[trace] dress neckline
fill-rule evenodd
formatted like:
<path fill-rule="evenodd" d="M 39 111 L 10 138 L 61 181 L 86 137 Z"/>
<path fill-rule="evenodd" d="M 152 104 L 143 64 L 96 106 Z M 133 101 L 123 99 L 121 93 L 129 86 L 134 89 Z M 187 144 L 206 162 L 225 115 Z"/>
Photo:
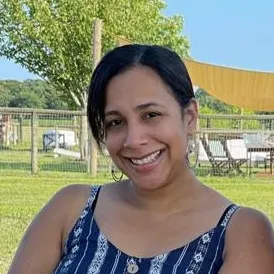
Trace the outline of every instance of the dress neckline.
<path fill-rule="evenodd" d="M 239 208 L 234 204 L 230 204 L 224 211 L 218 223 L 212 228 L 207 231 L 204 232 L 199 235 L 192 240 L 183 245 L 178 247 L 156 255 L 147 257 L 138 257 L 129 254 L 120 249 L 111 241 L 106 236 L 100 228 L 95 217 L 94 216 L 94 212 L 99 194 L 101 189 L 101 186 L 97 186 L 96 193 L 93 201 L 91 207 L 91 213 L 93 217 L 93 222 L 97 231 L 105 240 L 108 246 L 116 252 L 122 253 L 121 254 L 121 255 L 126 257 L 127 258 L 134 258 L 135 260 L 150 261 L 154 259 L 163 257 L 168 255 L 172 253 L 181 253 L 182 251 L 190 246 L 195 244 L 202 239 L 203 241 L 207 241 L 207 240 L 209 236 L 214 234 L 214 232 L 218 229 L 224 228 L 224 226 L 222 226 L 223 221 L 228 221 L 230 217 L 232 214 L 228 217 L 229 211 L 234 208 L 232 207 Z M 232 213 L 235 211 L 234 209 Z"/>
<path fill-rule="evenodd" d="M 99 226 L 95 218 L 93 216 L 93 222 L 98 233 L 104 238 L 107 243 L 107 244 L 113 251 L 121 253 L 121 255 L 127 258 L 134 258 L 135 260 L 148 261 L 166 256 L 172 253 L 180 253 L 185 249 L 192 245 L 193 245 L 202 238 L 205 237 L 209 237 L 210 234 L 214 234 L 215 230 L 221 227 L 219 226 L 221 225 L 217 225 L 211 229 L 201 234 L 182 246 L 178 247 L 157 255 L 146 257 L 139 257 L 132 255 L 131 255 L 117 247 L 117 246 L 111 242 L 102 231 Z"/>

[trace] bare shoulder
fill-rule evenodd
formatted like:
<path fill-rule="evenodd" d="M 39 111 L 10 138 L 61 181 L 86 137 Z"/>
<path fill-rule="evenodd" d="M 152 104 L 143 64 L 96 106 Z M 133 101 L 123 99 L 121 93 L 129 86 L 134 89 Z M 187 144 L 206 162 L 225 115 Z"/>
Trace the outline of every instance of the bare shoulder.
<path fill-rule="evenodd" d="M 55 205 L 52 206 L 52 210 L 58 210 L 61 215 L 63 219 L 62 246 L 63 246 L 72 228 L 79 217 L 87 202 L 90 195 L 92 186 L 84 184 L 74 184 L 65 187 L 58 191 L 53 198 L 56 200 Z"/>
<path fill-rule="evenodd" d="M 77 194 L 83 193 L 90 190 L 92 186 L 87 184 L 73 184 L 66 186 L 62 188 L 54 194 L 60 197 L 64 195 L 67 196 L 67 195 L 69 196 Z"/>
<path fill-rule="evenodd" d="M 64 229 L 69 221 L 74 218 L 77 213 L 83 205 L 89 194 L 89 189 L 90 191 L 91 186 L 87 185 L 73 184 L 62 188 L 55 193 L 52 197 L 41 210 L 34 219 L 31 225 L 32 226 L 40 225 L 43 229 L 45 227 L 54 226 L 58 230 L 64 232 Z M 48 225 L 44 226 L 44 223 Z"/>
<path fill-rule="evenodd" d="M 91 186 L 85 185 L 70 185 L 56 192 L 46 205 L 41 210 L 35 217 L 29 226 L 18 248 L 8 273 L 10 274 L 17 273 L 27 274 L 38 273 L 51 273 L 58 262 L 62 253 L 62 249 L 67 232 L 73 224 L 88 197 Z"/>
<path fill-rule="evenodd" d="M 241 207 L 233 216 L 228 226 L 226 234 L 226 239 L 224 257 L 224 264 L 220 273 L 223 274 L 229 273 L 254 274 L 260 273 L 269 274 L 274 273 L 274 236 L 273 227 L 269 219 L 261 212 L 255 209 L 246 207 Z"/>
<path fill-rule="evenodd" d="M 75 211 L 79 211 L 80 207 L 84 205 L 84 204 L 88 198 L 91 189 L 90 185 L 77 184 L 73 184 L 62 188 L 53 195 L 53 196 L 45 206 L 40 213 L 43 213 L 43 211 L 53 211 L 60 216 L 63 216 L 65 219 Z"/>
<path fill-rule="evenodd" d="M 52 198 L 52 202 L 56 201 L 57 202 L 64 202 L 64 200 L 68 201 L 68 198 L 74 205 L 74 203 L 78 203 L 84 200 L 88 197 L 91 190 L 92 185 L 82 184 L 71 184 L 73 185 L 69 185 L 62 188 L 58 191 L 55 194 Z"/>
<path fill-rule="evenodd" d="M 273 227 L 268 217 L 260 211 L 253 208 L 245 207 L 240 207 L 233 217 L 232 217 L 231 221 L 228 226 L 227 235 L 227 239 L 232 238 L 230 239 L 239 238 L 241 234 L 241 236 L 246 235 L 242 238 L 252 237 L 256 238 L 261 237 L 269 237 L 269 240 L 274 240 L 273 235 Z M 245 232 L 244 234 L 238 233 L 240 232 Z"/>

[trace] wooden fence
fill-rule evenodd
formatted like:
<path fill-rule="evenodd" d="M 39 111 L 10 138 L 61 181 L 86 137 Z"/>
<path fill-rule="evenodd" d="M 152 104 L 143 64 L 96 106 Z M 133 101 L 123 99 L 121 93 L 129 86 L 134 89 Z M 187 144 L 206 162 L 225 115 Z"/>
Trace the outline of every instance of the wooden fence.
<path fill-rule="evenodd" d="M 92 153 L 97 147 L 87 127 L 87 120 L 86 113 L 81 111 L 47 110 L 10 108 L 0 108 L 0 169 L 9 168 L 17 168 L 20 163 L 33 173 L 40 172 L 44 170 L 66 171 L 87 172 L 94 176 L 103 172 L 108 172 L 112 167 L 111 161 L 107 155 L 97 155 L 97 151 Z M 204 169 L 206 173 L 220 174 L 233 171 L 243 172 L 244 167 L 248 174 L 251 169 L 261 165 L 262 170 L 270 170 L 273 164 L 274 144 L 274 115 L 200 115 L 196 141 L 197 147 L 195 165 L 197 172 Z M 258 144 L 253 150 L 247 146 L 246 141 L 251 140 L 267 141 L 268 149 L 262 144 Z"/>

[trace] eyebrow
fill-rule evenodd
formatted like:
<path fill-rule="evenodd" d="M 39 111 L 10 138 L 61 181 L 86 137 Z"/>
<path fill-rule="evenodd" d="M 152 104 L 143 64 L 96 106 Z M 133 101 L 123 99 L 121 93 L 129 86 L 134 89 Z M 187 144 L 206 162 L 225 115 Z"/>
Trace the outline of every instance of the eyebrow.
<path fill-rule="evenodd" d="M 150 102 L 142 104 L 136 106 L 135 109 L 136 111 L 140 111 L 146 109 L 150 107 L 155 107 L 166 108 L 165 106 L 155 102 Z M 121 113 L 117 110 L 110 110 L 105 113 L 105 117 L 107 116 L 120 114 Z"/>
<path fill-rule="evenodd" d="M 165 108 L 165 106 L 155 102 L 149 102 L 144 104 L 143 104 L 136 106 L 136 108 L 134 109 L 138 110 L 142 110 L 146 109 L 150 107 L 158 107 Z"/>

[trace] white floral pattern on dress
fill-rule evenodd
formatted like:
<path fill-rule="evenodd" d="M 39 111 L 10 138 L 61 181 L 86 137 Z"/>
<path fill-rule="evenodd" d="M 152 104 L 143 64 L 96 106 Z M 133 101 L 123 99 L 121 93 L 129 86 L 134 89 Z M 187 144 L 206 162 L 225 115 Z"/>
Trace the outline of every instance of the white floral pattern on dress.
<path fill-rule="evenodd" d="M 154 274 L 169 273 L 176 274 L 181 273 L 190 274 L 207 273 L 216 274 L 222 262 L 222 254 L 223 250 L 224 234 L 227 225 L 231 217 L 238 207 L 238 206 L 231 205 L 224 213 L 216 227 L 208 232 L 203 234 L 195 240 L 180 248 L 176 251 L 157 256 L 153 258 L 144 260 L 131 257 L 123 253 L 117 248 L 112 249 L 107 239 L 96 225 L 92 225 L 94 221 L 92 209 L 99 189 L 99 187 L 92 187 L 87 204 L 83 210 L 79 219 L 70 233 L 66 245 L 66 249 L 62 259 L 54 273 L 63 274 L 81 273 L 90 274 L 102 274 L 105 270 L 105 265 L 109 269 L 108 273 L 113 274 L 129 273 L 129 271 L 139 273 L 148 267 L 150 268 L 147 274 Z M 91 243 L 95 249 L 92 255 L 86 251 Z M 135 265 L 135 268 L 127 268 L 130 263 Z M 185 258 L 189 263 L 184 262 Z"/>
<path fill-rule="evenodd" d="M 212 237 L 214 233 L 214 229 L 206 233 L 201 236 L 194 254 L 190 263 L 185 273 L 188 274 L 195 274 L 199 273 L 200 268 L 203 262 L 207 252 L 209 246 L 211 242 Z"/>
<path fill-rule="evenodd" d="M 177 261 L 173 267 L 173 269 L 172 274 L 176 274 L 177 272 L 177 270 L 181 263 L 185 255 L 186 254 L 189 247 L 189 244 L 185 245 L 182 251 L 180 256 Z"/>
<path fill-rule="evenodd" d="M 66 243 L 64 247 L 64 255 L 65 260 L 62 260 L 59 264 L 59 265 L 53 273 L 57 273 L 58 269 L 60 274 L 67 274 L 70 268 L 70 266 L 73 262 L 76 257 L 77 253 L 79 249 L 79 241 L 82 234 L 84 225 L 86 220 L 85 218 L 88 213 L 91 209 L 91 207 L 96 197 L 99 187 L 100 186 L 92 186 L 91 188 L 90 195 L 88 199 L 87 203 L 82 212 L 80 217 L 76 223 L 74 228 L 71 233 L 72 233 L 73 237 L 69 248 L 68 245 L 68 240 Z M 71 253 L 67 254 L 69 249 L 71 249 Z M 61 264 L 63 268 L 59 269 L 59 267 Z"/>
<path fill-rule="evenodd" d="M 149 274 L 160 274 L 162 270 L 163 265 L 167 258 L 169 253 L 167 253 L 159 255 L 152 259 L 151 264 L 150 271 L 149 269 Z"/>
<path fill-rule="evenodd" d="M 122 251 L 118 250 L 116 256 L 115 261 L 110 274 L 114 274 L 116 270 L 117 266 L 118 265 L 121 254 L 121 252 Z"/>
<path fill-rule="evenodd" d="M 104 262 L 108 248 L 108 242 L 104 234 L 100 233 L 98 237 L 97 245 L 97 249 L 95 253 L 94 257 L 89 267 L 87 274 L 95 274 L 100 273 L 101 268 L 104 263 Z"/>

